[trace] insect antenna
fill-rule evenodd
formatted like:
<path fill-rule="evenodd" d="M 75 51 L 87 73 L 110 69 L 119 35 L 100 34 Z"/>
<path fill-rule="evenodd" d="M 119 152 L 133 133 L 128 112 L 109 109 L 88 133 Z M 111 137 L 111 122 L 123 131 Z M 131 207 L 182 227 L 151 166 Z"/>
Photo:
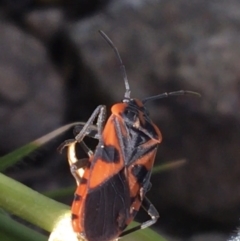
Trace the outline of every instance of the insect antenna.
<path fill-rule="evenodd" d="M 154 100 L 168 97 L 173 96 L 186 95 L 190 94 L 188 95 L 195 95 L 199 97 L 201 97 L 201 94 L 198 93 L 193 91 L 184 90 L 180 90 L 178 91 L 170 92 L 166 92 L 161 94 L 149 97 L 146 98 L 142 100 L 142 103 L 145 104 L 146 102 Z"/>
<path fill-rule="evenodd" d="M 101 30 L 99 30 L 100 35 L 104 38 L 104 39 L 111 47 L 114 51 L 118 59 L 120 64 L 120 68 L 122 73 L 125 85 L 125 90 L 124 99 L 128 100 L 129 98 L 130 100 L 130 88 L 127 76 L 125 67 L 123 63 L 120 55 L 117 48 L 113 43 L 109 37 Z"/>

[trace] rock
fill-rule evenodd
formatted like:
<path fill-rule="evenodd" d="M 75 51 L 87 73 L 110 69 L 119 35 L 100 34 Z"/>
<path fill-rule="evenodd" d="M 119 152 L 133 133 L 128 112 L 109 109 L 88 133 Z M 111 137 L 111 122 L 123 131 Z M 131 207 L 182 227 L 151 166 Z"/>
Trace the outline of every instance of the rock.
<path fill-rule="evenodd" d="M 57 8 L 52 8 L 50 9 L 37 9 L 32 11 L 25 15 L 24 20 L 30 31 L 40 38 L 47 42 L 51 40 L 55 34 L 59 32 L 64 26 L 64 15 L 62 10 Z"/>
<path fill-rule="evenodd" d="M 1 125 L 0 132 L 0 136 L 1 142 L 0 147 L 2 151 L 8 151 L 21 146 L 45 134 L 59 126 L 62 121 L 64 107 L 62 79 L 57 73 L 49 59 L 45 48 L 38 40 L 22 31 L 12 24 L 2 21 L 0 23 L 0 44 L 1 48 L 0 61 L 0 78 L 1 82 L 0 89 L 0 121 Z"/>

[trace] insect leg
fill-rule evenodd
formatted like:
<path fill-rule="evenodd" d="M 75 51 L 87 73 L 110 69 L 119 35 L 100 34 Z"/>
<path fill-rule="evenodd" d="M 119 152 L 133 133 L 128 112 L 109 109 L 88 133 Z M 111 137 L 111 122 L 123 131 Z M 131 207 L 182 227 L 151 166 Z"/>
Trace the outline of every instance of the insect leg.
<path fill-rule="evenodd" d="M 81 142 L 85 136 L 87 136 L 90 132 L 93 125 L 93 123 L 96 117 L 98 116 L 97 122 L 97 126 L 98 134 L 96 135 L 95 136 L 96 139 L 99 139 L 101 135 L 104 123 L 105 123 L 106 113 L 106 107 L 103 105 L 99 105 L 94 111 L 90 118 L 89 119 L 78 134 L 75 136 L 75 140 L 78 142 Z"/>
<path fill-rule="evenodd" d="M 72 174 L 76 181 L 76 182 L 78 186 L 81 182 L 81 179 L 83 175 L 85 167 L 89 165 L 89 158 L 78 159 L 76 156 L 76 152 L 75 147 L 77 143 L 76 140 L 75 142 L 71 142 L 68 146 L 68 153 L 67 151 L 69 166 L 70 164 L 70 170 Z M 80 142 L 85 145 L 83 146 L 87 148 L 89 157 L 92 155 L 92 151 L 88 148 L 84 142 Z"/>
<path fill-rule="evenodd" d="M 105 122 L 106 116 L 106 107 L 103 105 L 101 105 L 96 108 L 94 112 L 88 121 L 82 128 L 75 137 L 75 141 L 71 144 L 70 145 L 68 151 L 68 158 L 71 172 L 75 179 L 78 185 L 80 184 L 82 175 L 83 175 L 84 170 L 82 165 L 86 165 L 85 166 L 89 164 L 89 159 L 87 158 L 81 159 L 79 160 L 77 159 L 75 150 L 76 141 L 79 142 L 82 148 L 88 155 L 90 158 L 93 154 L 93 151 L 87 146 L 83 140 L 84 137 L 87 136 L 97 139 L 100 139 Z M 95 125 L 92 124 L 97 115 L 98 115 L 97 124 Z M 74 151 L 72 148 L 73 144 L 74 146 Z M 74 127 L 74 132 L 76 132 L 76 130 Z M 80 161 L 80 167 L 79 165 L 78 167 L 79 163 Z M 79 125 L 77 128 L 78 128 L 79 131 Z"/>
<path fill-rule="evenodd" d="M 81 179 L 84 172 L 84 168 L 88 165 L 89 165 L 89 158 L 78 159 L 76 156 L 76 152 L 75 148 L 77 143 L 75 139 L 71 139 L 64 141 L 58 148 L 58 149 L 61 153 L 62 151 L 65 147 L 68 147 L 67 154 L 67 158 L 69 163 L 70 169 L 71 172 L 76 181 L 76 182 L 78 186 L 81 181 Z M 90 157 L 93 155 L 93 151 L 86 145 L 84 141 L 83 140 L 80 144 L 83 149 L 88 156 Z"/>
<path fill-rule="evenodd" d="M 75 147 L 77 142 L 80 144 L 86 154 L 90 157 L 93 155 L 93 151 L 87 146 L 83 140 L 84 137 L 87 136 L 98 139 L 100 138 L 102 132 L 106 117 L 106 107 L 103 105 L 99 105 L 94 111 L 93 113 L 87 122 L 83 125 L 79 125 L 74 128 L 75 139 L 70 139 L 63 142 L 58 148 L 58 149 L 61 153 L 65 147 L 68 147 L 68 161 L 70 166 L 70 170 L 75 179 L 78 185 L 81 181 L 81 178 L 84 172 L 84 168 L 89 164 L 89 159 L 87 158 L 81 159 L 79 160 L 76 156 L 76 152 Z M 97 124 L 95 125 L 92 124 L 98 115 Z"/>
<path fill-rule="evenodd" d="M 86 130 L 85 135 L 86 136 L 91 137 L 95 139 L 99 139 L 101 135 L 105 123 L 106 115 L 106 107 L 103 105 L 99 105 L 90 118 L 93 122 L 99 110 L 99 112 L 97 122 L 97 124 L 96 125 L 92 125 L 90 121 L 88 125 L 88 121 L 85 125 L 79 125 L 75 127 L 73 131 L 75 136 L 75 139 L 78 141 L 77 139 L 78 137 L 85 127 L 86 126 L 88 126 L 90 128 Z M 83 140 L 80 143 L 80 144 L 82 148 L 89 157 L 93 155 L 93 151 L 87 146 Z M 96 114 L 93 114 L 95 113 L 96 111 Z"/>
<path fill-rule="evenodd" d="M 86 131 L 86 136 L 90 137 L 91 138 L 97 139 L 98 129 L 97 125 L 90 125 L 87 132 Z M 73 130 L 74 137 L 75 136 L 77 136 L 81 131 L 85 125 L 85 122 L 84 124 L 78 125 L 75 126 Z"/>
<path fill-rule="evenodd" d="M 63 143 L 62 142 L 58 148 L 57 148 L 60 153 L 62 152 L 65 147 L 68 147 L 72 145 L 73 144 L 75 145 L 77 143 L 75 139 L 67 139 L 69 140 L 65 140 Z M 89 157 L 93 155 L 93 151 L 86 145 L 84 141 L 83 141 L 79 143 L 81 146 L 83 150 Z"/>
<path fill-rule="evenodd" d="M 98 116 L 97 122 L 96 126 L 97 124 L 98 134 L 97 139 L 100 139 L 104 126 L 106 119 L 106 106 L 102 105 L 100 111 L 100 112 Z"/>
<path fill-rule="evenodd" d="M 61 153 L 62 151 L 65 147 L 70 145 L 72 143 L 77 142 L 81 143 L 84 137 L 87 136 L 97 139 L 99 139 L 102 131 L 105 120 L 106 112 L 106 107 L 103 105 L 99 105 L 94 111 L 93 113 L 87 122 L 83 125 L 77 125 L 74 129 L 74 131 L 75 139 L 70 139 L 63 142 L 58 148 L 58 149 Z M 84 151 L 88 154 L 89 150 L 90 150 L 86 145 L 85 143 L 81 145 Z M 97 125 L 94 125 L 92 124 L 95 119 L 98 115 Z"/>
<path fill-rule="evenodd" d="M 77 125 L 74 129 L 73 131 L 75 136 L 75 139 L 70 139 L 65 141 L 58 147 L 58 151 L 61 152 L 66 147 L 77 142 L 79 142 L 81 146 L 88 156 L 91 156 L 93 153 L 83 141 L 83 138 L 86 136 L 93 137 L 91 138 L 99 139 L 105 122 L 106 114 L 106 107 L 103 105 L 99 105 L 95 110 L 87 122 L 83 125 Z M 98 115 L 97 125 L 92 124 L 95 119 Z M 75 149 L 75 144 L 74 147 Z"/>
<path fill-rule="evenodd" d="M 57 149 L 61 154 L 63 150 L 63 149 L 68 146 L 71 145 L 71 144 L 76 142 L 76 140 L 74 139 L 69 139 L 67 140 L 66 140 L 59 145 Z"/>
<path fill-rule="evenodd" d="M 101 105 L 101 109 L 100 109 L 96 125 L 90 124 L 89 126 L 88 124 L 88 129 L 86 130 L 85 135 L 86 136 L 96 139 L 99 139 L 101 135 L 105 123 L 106 117 L 106 107 L 103 105 Z M 76 139 L 79 133 L 83 131 L 81 130 L 86 127 L 83 127 L 87 125 L 87 123 L 83 124 L 85 125 L 82 124 L 75 126 L 73 132 L 75 136 Z"/>
<path fill-rule="evenodd" d="M 93 155 L 93 151 L 86 145 L 84 141 L 83 141 L 81 142 L 80 143 L 80 144 L 84 152 L 90 157 Z"/>
<path fill-rule="evenodd" d="M 143 201 L 142 202 L 142 207 L 148 214 L 151 218 L 151 220 L 146 221 L 142 223 L 142 224 L 132 228 L 123 232 L 120 237 L 122 237 L 129 234 L 139 230 L 147 228 L 154 224 L 158 220 L 159 216 L 159 214 L 155 207 L 153 205 L 147 197 L 144 197 Z"/>
<path fill-rule="evenodd" d="M 154 224 L 158 220 L 159 216 L 159 214 L 157 210 L 151 202 L 147 197 L 144 197 L 142 204 L 143 209 L 146 211 L 151 218 L 151 220 L 149 220 L 141 224 L 141 229 L 143 229 L 149 227 Z"/>

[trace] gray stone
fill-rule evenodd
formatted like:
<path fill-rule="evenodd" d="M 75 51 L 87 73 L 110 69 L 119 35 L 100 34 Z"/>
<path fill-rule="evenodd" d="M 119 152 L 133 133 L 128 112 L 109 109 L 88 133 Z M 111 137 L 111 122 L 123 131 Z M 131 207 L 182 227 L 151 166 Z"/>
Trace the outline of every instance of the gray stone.
<path fill-rule="evenodd" d="M 23 32 L 13 25 L 4 21 L 0 21 L 0 44 L 1 48 L 0 61 L 0 117 L 1 129 L 0 127 L 1 150 L 8 151 L 25 144 L 45 134 L 59 126 L 62 121 L 62 113 L 65 107 L 62 96 L 62 80 L 54 68 L 48 57 L 46 50 L 42 44 L 32 36 Z"/>

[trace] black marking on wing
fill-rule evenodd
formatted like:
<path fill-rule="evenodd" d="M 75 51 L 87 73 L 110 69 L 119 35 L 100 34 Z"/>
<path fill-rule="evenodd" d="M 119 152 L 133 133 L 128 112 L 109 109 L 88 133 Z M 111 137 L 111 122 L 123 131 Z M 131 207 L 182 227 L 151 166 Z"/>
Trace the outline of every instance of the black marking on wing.
<path fill-rule="evenodd" d="M 122 114 L 122 116 L 125 122 L 128 127 L 129 128 L 133 127 L 133 126 L 137 119 L 140 121 L 141 133 L 145 133 L 145 134 L 148 138 L 149 139 L 159 139 L 158 133 L 157 132 L 150 118 L 148 110 L 143 106 L 138 106 L 136 100 L 132 99 L 130 101 Z M 140 113 L 138 112 L 141 112 L 144 120 L 140 117 Z"/>
<path fill-rule="evenodd" d="M 116 118 L 114 118 L 114 124 L 116 131 L 119 143 L 123 152 L 125 166 L 128 166 L 145 155 L 147 155 L 156 149 L 159 143 L 155 143 L 148 146 L 144 144 L 154 139 L 160 139 L 157 132 L 148 115 L 147 110 L 143 107 L 139 107 L 136 101 L 132 100 L 131 104 L 127 107 L 126 107 L 124 111 L 121 115 L 124 121 L 124 124 L 128 134 L 123 136 L 121 132 L 120 121 Z M 139 111 L 143 112 L 144 119 L 145 121 L 141 120 L 139 115 Z M 137 118 L 139 122 L 139 126 L 135 125 Z"/>
<path fill-rule="evenodd" d="M 151 139 L 151 138 L 140 130 L 136 128 L 135 128 L 131 125 L 128 124 L 130 123 L 126 123 L 126 126 L 128 131 L 129 137 L 131 140 L 133 146 L 136 147 L 137 147 L 145 143 Z"/>
<path fill-rule="evenodd" d="M 158 145 L 157 142 L 155 145 L 155 143 L 151 145 L 147 148 L 142 145 L 151 139 L 141 131 L 140 130 L 133 127 L 131 127 L 127 128 L 128 133 L 128 137 L 121 134 L 121 129 L 120 124 L 121 124 L 117 118 L 113 118 L 115 128 L 117 135 L 118 141 L 123 154 L 125 166 L 129 166 L 130 165 L 138 159 L 142 157 L 143 156 L 148 154 L 156 149 Z M 142 138 L 141 140 L 138 138 Z"/>
<path fill-rule="evenodd" d="M 96 150 L 95 155 L 95 159 L 100 159 L 108 163 L 119 163 L 120 161 L 120 156 L 119 152 L 113 145 L 109 145 L 99 144 Z"/>
<path fill-rule="evenodd" d="M 78 215 L 72 213 L 71 216 L 72 221 L 73 220 L 78 218 Z"/>
<path fill-rule="evenodd" d="M 76 193 L 74 195 L 74 201 L 80 201 L 82 197 Z"/>
<path fill-rule="evenodd" d="M 147 177 L 149 172 L 145 166 L 143 165 L 136 164 L 136 166 L 135 164 L 131 171 L 132 173 L 136 178 L 137 182 L 141 185 L 145 182 L 146 177 Z"/>
<path fill-rule="evenodd" d="M 82 185 L 83 184 L 87 184 L 88 180 L 89 179 L 87 179 L 83 177 L 84 178 L 81 178 L 80 184 Z"/>
<path fill-rule="evenodd" d="M 157 149 L 158 144 L 155 144 L 151 145 L 148 147 L 147 148 L 142 145 L 138 146 L 138 143 L 131 140 L 126 140 L 128 139 L 124 138 L 124 144 L 125 148 L 124 149 L 125 161 L 125 165 L 128 166 L 130 165 L 137 160 L 143 157 L 144 156 L 146 156 Z M 148 161 L 146 158 L 146 162 Z"/>
<path fill-rule="evenodd" d="M 85 204 L 84 225 L 85 234 L 88 241 L 106 241 L 115 239 L 119 233 L 126 227 L 126 221 L 129 217 L 130 203 L 130 198 L 129 187 L 124 173 L 124 169 L 123 169 L 100 186 L 93 189 L 87 195 Z"/>

